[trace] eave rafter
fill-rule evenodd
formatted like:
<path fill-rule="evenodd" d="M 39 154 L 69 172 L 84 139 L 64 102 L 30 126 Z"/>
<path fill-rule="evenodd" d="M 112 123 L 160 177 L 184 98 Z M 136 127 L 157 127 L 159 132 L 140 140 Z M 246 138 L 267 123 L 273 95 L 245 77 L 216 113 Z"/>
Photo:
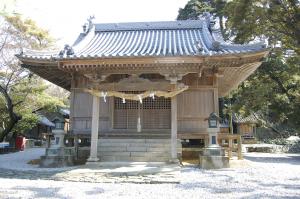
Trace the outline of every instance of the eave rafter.
<path fill-rule="evenodd" d="M 187 71 L 200 74 L 204 67 L 208 68 L 217 67 L 239 67 L 244 64 L 256 62 L 261 60 L 267 53 L 267 51 L 258 52 L 249 54 L 228 55 L 216 56 L 210 56 L 179 57 L 175 57 L 167 58 L 169 57 L 153 58 L 140 58 L 106 59 L 77 59 L 59 60 L 59 69 L 60 69 L 66 72 L 93 72 L 101 70 L 103 73 L 116 74 L 117 72 L 121 72 L 128 71 L 128 73 L 132 73 L 131 71 L 150 73 L 154 71 L 162 74 L 166 72 L 167 73 L 174 70 L 179 70 L 179 74 L 182 70 L 183 73 Z M 166 70 L 162 72 L 162 70 Z"/>
<path fill-rule="evenodd" d="M 27 62 L 23 61 L 22 67 L 29 69 L 29 70 L 43 78 L 50 82 L 59 86 L 67 90 L 71 89 L 70 88 L 71 75 L 70 74 L 60 70 L 58 67 L 56 62 L 44 62 L 39 64 L 35 62 Z"/>
<path fill-rule="evenodd" d="M 230 73 L 223 71 L 235 71 L 242 70 L 243 66 L 253 63 L 258 63 L 262 61 L 262 58 L 266 56 L 268 52 L 265 50 L 259 52 L 230 55 L 214 56 L 199 56 L 177 57 L 158 57 L 136 58 L 100 58 L 96 59 L 92 58 L 88 59 L 74 59 L 70 58 L 66 59 L 57 59 L 41 60 L 22 58 L 22 66 L 41 76 L 51 82 L 68 90 L 70 89 L 72 75 L 75 74 L 87 79 L 89 82 L 100 83 L 107 82 L 107 78 L 111 75 L 118 74 L 126 74 L 130 75 L 134 74 L 138 75 L 145 74 L 159 74 L 165 77 L 165 79 L 172 83 L 179 81 L 187 74 L 192 73 L 198 74 L 199 77 L 204 76 L 214 76 L 224 79 L 224 84 L 228 84 L 228 88 L 232 82 L 226 79 L 226 78 Z M 248 75 L 250 72 L 244 73 Z"/>

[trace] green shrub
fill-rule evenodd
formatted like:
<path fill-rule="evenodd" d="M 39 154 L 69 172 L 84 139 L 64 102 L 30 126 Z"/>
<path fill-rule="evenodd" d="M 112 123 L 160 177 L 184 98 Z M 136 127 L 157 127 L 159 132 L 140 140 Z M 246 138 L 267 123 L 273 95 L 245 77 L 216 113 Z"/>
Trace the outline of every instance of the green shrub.
<path fill-rule="evenodd" d="M 273 139 L 264 139 L 264 143 L 270 144 L 283 145 L 287 145 L 288 144 L 285 138 L 277 138 Z"/>
<path fill-rule="evenodd" d="M 291 153 L 300 153 L 300 141 L 297 142 L 292 144 L 289 149 L 288 152 Z"/>

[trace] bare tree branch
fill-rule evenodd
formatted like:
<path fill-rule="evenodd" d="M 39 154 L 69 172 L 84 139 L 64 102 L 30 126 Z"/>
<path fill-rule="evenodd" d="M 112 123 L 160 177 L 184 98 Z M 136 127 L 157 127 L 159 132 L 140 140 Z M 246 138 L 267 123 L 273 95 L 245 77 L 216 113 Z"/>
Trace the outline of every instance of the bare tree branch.
<path fill-rule="evenodd" d="M 3 48 L 5 47 L 8 36 L 7 34 L 4 39 L 4 41 L 0 48 L 0 52 L 2 52 Z"/>

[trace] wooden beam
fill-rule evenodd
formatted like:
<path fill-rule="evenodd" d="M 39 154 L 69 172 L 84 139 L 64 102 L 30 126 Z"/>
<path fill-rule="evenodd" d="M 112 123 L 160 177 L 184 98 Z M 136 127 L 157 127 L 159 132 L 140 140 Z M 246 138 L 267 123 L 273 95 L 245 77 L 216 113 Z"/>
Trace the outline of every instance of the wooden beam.
<path fill-rule="evenodd" d="M 133 83 L 122 84 L 118 83 L 104 83 L 93 86 L 91 86 L 95 89 L 102 91 L 142 91 L 149 90 L 158 91 L 156 90 L 165 91 L 170 91 L 174 89 L 175 88 L 174 85 L 171 84 L 167 82 L 153 82 L 149 83 L 137 83 L 139 84 Z"/>

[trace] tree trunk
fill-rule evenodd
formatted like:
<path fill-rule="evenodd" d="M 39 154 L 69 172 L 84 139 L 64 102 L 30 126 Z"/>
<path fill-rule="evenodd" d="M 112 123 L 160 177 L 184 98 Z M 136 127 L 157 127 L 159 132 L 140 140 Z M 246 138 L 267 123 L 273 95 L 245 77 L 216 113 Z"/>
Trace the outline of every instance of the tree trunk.
<path fill-rule="evenodd" d="M 14 113 L 14 106 L 10 97 L 6 89 L 1 86 L 0 87 L 0 93 L 4 96 L 6 103 L 8 113 L 9 117 L 9 122 L 5 129 L 1 132 L 0 137 L 0 142 L 3 142 L 5 137 L 9 134 L 14 127 L 21 118 L 21 117 Z"/>
<path fill-rule="evenodd" d="M 289 102 L 294 102 L 295 97 L 289 94 L 287 87 L 286 89 L 283 83 L 280 79 L 280 78 L 275 75 L 270 71 L 268 71 L 268 74 L 271 79 L 277 84 L 282 93 L 286 95 L 289 100 Z"/>
<path fill-rule="evenodd" d="M 225 38 L 225 34 L 223 22 L 223 17 L 221 16 L 217 17 L 219 18 L 219 22 L 221 34 L 222 34 L 223 38 Z"/>

